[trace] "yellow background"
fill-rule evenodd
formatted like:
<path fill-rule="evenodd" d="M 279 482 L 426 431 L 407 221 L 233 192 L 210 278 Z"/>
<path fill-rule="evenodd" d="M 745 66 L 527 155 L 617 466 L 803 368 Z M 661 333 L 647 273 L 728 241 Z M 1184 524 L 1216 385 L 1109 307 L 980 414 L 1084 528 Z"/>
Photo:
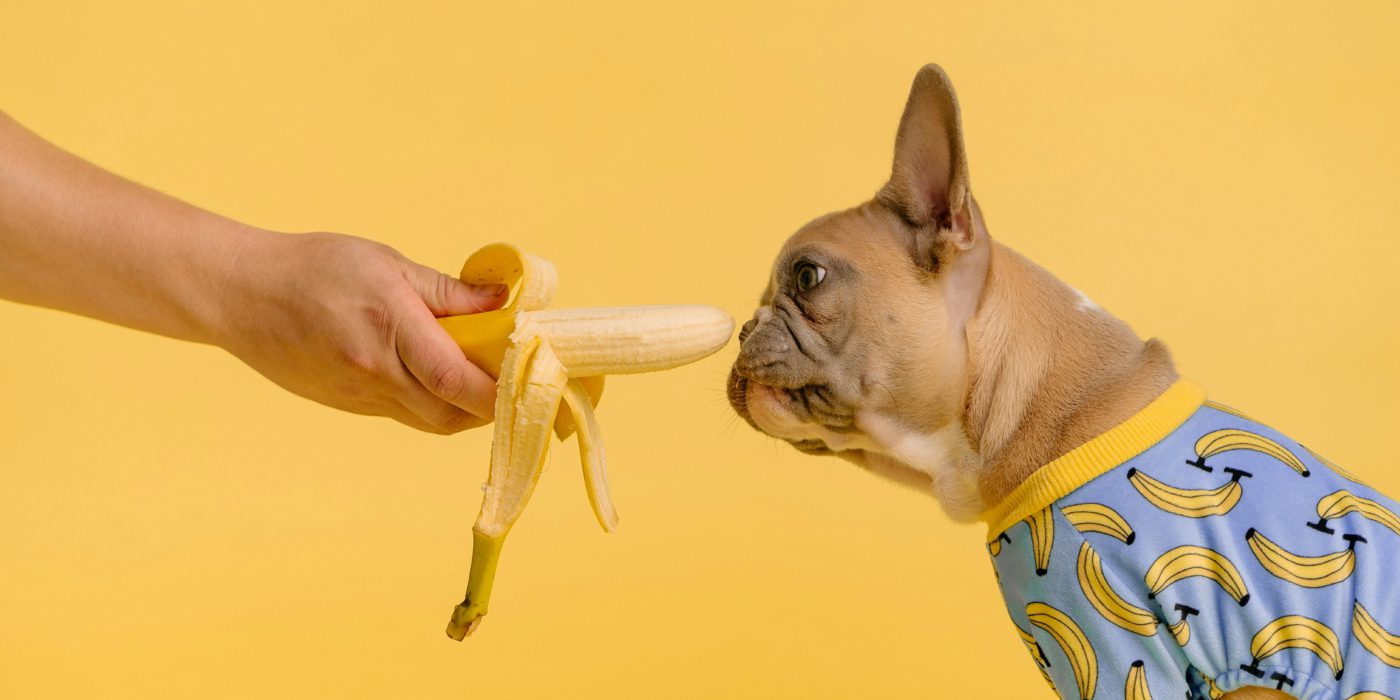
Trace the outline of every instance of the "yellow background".
<path fill-rule="evenodd" d="M 1395 3 L 1172 3 L 1172 9 L 1123 9 L 1120 4 L 856 3 L 541 4 L 239 2 L 149 3 L 6 2 L 0 9 L 0 108 L 59 144 L 120 173 L 255 225 L 284 230 L 336 230 L 372 237 L 447 271 L 483 242 L 508 239 L 556 262 L 563 280 L 557 306 L 706 301 L 747 318 L 780 241 L 810 217 L 863 200 L 883 182 L 907 85 L 920 64 L 942 62 L 962 98 L 973 184 L 993 232 L 1173 350 L 1182 369 L 1221 399 L 1267 420 L 1395 495 L 1400 493 L 1400 331 L 1400 131 L 1400 10 Z M 721 385 L 735 349 L 670 374 L 614 379 L 601 409 L 622 530 L 605 537 L 589 514 L 572 443 L 557 454 L 505 551 L 491 614 L 473 639 L 454 644 L 441 631 L 462 590 L 490 434 L 429 437 L 385 420 L 340 414 L 284 393 L 218 349 L 183 344 L 49 311 L 0 303 L 0 697 L 1039 697 L 1047 694 L 1002 611 L 977 528 L 947 524 L 932 500 L 758 436 L 729 415 Z"/>

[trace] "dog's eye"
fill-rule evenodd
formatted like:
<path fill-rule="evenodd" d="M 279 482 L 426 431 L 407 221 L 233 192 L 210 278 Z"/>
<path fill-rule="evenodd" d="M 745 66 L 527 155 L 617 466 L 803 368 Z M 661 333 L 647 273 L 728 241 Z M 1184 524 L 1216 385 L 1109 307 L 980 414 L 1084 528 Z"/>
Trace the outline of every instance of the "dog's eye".
<path fill-rule="evenodd" d="M 821 267 L 808 262 L 802 262 L 797 265 L 795 272 L 796 274 L 796 282 L 798 290 L 804 292 L 818 285 L 824 278 L 826 273 L 825 269 Z"/>

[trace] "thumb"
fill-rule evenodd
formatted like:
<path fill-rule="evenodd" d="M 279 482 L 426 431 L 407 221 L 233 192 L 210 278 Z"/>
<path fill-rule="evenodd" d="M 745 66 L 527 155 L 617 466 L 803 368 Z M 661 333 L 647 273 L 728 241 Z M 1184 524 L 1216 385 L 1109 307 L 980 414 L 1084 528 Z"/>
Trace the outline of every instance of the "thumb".
<path fill-rule="evenodd" d="M 507 298 L 507 287 L 501 284 L 469 285 L 447 274 L 410 262 L 405 276 L 428 308 L 438 317 L 474 313 L 493 310 L 502 306 Z"/>

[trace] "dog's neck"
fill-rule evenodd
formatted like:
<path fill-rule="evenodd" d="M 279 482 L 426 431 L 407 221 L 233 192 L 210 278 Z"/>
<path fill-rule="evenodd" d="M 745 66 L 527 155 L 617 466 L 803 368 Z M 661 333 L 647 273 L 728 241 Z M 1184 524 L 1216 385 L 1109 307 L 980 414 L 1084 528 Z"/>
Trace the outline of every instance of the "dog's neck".
<path fill-rule="evenodd" d="M 988 241 L 992 248 L 985 284 L 977 310 L 966 326 L 970 374 L 964 425 L 966 437 L 979 458 L 978 492 L 984 508 L 998 503 L 1039 467 L 1109 429 L 1144 408 L 1178 377 L 1166 347 L 1154 339 L 1142 342 L 1129 327 L 1038 266 L 1007 247 Z"/>

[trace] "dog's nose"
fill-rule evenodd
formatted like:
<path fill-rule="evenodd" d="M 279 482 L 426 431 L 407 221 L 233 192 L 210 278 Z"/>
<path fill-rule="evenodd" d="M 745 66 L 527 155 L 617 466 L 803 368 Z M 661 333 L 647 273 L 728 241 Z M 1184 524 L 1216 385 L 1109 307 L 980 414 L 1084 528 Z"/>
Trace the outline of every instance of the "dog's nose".
<path fill-rule="evenodd" d="M 785 330 L 776 322 L 762 322 L 755 319 L 747 322 L 741 330 L 741 342 L 740 351 L 734 366 L 735 371 L 742 377 L 766 383 L 773 382 L 786 366 L 787 354 L 793 349 Z"/>
<path fill-rule="evenodd" d="M 739 341 L 742 345 L 752 332 L 758 323 L 757 319 L 751 319 L 744 323 L 739 332 Z"/>

